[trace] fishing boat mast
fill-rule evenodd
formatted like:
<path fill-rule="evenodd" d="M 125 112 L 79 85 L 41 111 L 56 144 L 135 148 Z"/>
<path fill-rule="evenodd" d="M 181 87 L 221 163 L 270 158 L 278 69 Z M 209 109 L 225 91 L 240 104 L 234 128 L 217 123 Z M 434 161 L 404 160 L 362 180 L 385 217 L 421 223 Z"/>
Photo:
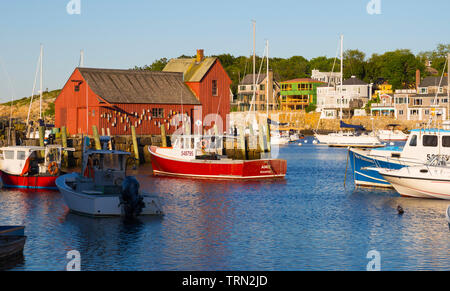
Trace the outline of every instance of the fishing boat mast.
<path fill-rule="evenodd" d="M 449 52 L 447 62 L 448 66 L 448 70 L 447 75 L 448 79 L 447 90 L 447 102 L 448 106 L 447 115 L 447 119 L 450 120 L 450 54 Z"/>
<path fill-rule="evenodd" d="M 41 44 L 40 57 L 40 112 L 39 119 L 42 120 L 42 107 L 43 89 L 43 44 Z"/>
<path fill-rule="evenodd" d="M 269 118 L 269 82 L 269 42 L 270 41 L 266 40 L 267 58 L 266 57 L 267 63 L 266 81 L 266 106 L 267 118 Z"/>
<path fill-rule="evenodd" d="M 343 73 L 343 47 L 344 35 L 341 35 L 341 61 L 340 76 L 341 80 L 340 85 L 340 118 L 342 121 L 343 115 L 343 105 L 342 105 L 344 97 L 342 94 L 343 90 L 343 80 L 344 82 Z"/>
<path fill-rule="evenodd" d="M 253 104 L 252 105 L 254 110 L 256 111 L 255 107 L 256 91 L 256 35 L 256 21 L 254 20 L 252 20 L 253 26 L 253 89 L 253 96 L 252 100 Z"/>

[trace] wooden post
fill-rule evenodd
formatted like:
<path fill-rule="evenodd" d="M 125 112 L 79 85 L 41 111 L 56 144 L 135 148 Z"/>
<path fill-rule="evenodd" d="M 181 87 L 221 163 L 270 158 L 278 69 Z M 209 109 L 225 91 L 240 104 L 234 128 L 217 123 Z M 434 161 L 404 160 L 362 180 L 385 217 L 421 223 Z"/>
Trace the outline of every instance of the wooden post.
<path fill-rule="evenodd" d="M 137 141 L 136 130 L 134 126 L 131 126 L 132 136 L 133 147 L 134 153 L 136 160 L 137 165 L 139 165 L 140 160 L 139 159 L 139 154 L 138 145 Z M 161 129 L 163 130 L 164 126 L 165 125 L 161 125 Z"/>
<path fill-rule="evenodd" d="M 108 126 L 107 131 L 107 135 L 110 139 L 109 143 L 108 141 L 108 146 L 109 150 L 112 150 L 112 145 L 111 136 L 110 129 Z"/>
<path fill-rule="evenodd" d="M 162 125 L 160 127 L 161 131 L 162 147 L 167 147 L 167 143 L 166 132 L 164 124 L 160 124 Z"/>
<path fill-rule="evenodd" d="M 261 123 L 259 126 L 259 136 L 258 134 L 259 141 L 259 145 L 261 153 L 266 151 L 265 143 L 264 132 L 264 127 Z"/>
<path fill-rule="evenodd" d="M 101 145 L 99 136 L 97 128 L 94 124 L 92 127 L 93 129 L 93 134 L 95 142 L 95 146 L 96 150 L 100 150 L 102 149 L 102 145 Z"/>
<path fill-rule="evenodd" d="M 39 138 L 40 146 L 43 147 L 44 145 L 45 130 L 44 126 L 39 126 Z"/>
<path fill-rule="evenodd" d="M 66 128 L 67 127 L 63 126 L 61 128 L 61 134 L 62 144 L 63 148 L 67 148 L 67 135 Z M 65 150 L 63 150 L 63 158 L 64 156 L 63 162 L 65 167 L 68 167 L 68 152 Z"/>

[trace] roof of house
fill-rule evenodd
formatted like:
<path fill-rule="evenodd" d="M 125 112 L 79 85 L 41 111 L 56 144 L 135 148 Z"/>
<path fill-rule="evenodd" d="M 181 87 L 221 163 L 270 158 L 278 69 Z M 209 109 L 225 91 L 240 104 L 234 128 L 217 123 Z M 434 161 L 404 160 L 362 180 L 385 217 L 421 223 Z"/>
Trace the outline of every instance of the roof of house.
<path fill-rule="evenodd" d="M 175 104 L 202 105 L 199 101 L 185 84 L 181 73 L 159 72 L 148 71 L 128 70 L 88 68 L 77 68 L 92 90 L 103 99 L 110 103 L 158 104 Z"/>
<path fill-rule="evenodd" d="M 256 84 L 259 84 L 263 82 L 266 77 L 266 74 L 252 74 L 247 74 L 241 82 L 240 85 L 252 85 L 253 83 L 253 79 L 254 75 L 255 75 Z"/>
<path fill-rule="evenodd" d="M 419 87 L 426 87 L 439 86 L 440 83 L 441 85 L 441 87 L 446 86 L 447 86 L 448 80 L 447 82 L 447 77 L 442 78 L 442 82 L 440 76 L 430 76 L 425 78 L 420 82 Z"/>
<path fill-rule="evenodd" d="M 309 78 L 296 78 L 298 79 L 294 79 L 281 82 L 282 83 L 284 84 L 289 83 L 322 83 L 320 84 L 324 83 L 324 82 L 316 80 Z"/>
<path fill-rule="evenodd" d="M 200 82 L 212 66 L 213 66 L 217 59 L 216 57 L 205 57 L 201 62 L 197 63 L 195 58 L 188 59 L 184 58 L 176 59 L 171 59 L 162 71 L 166 72 L 173 72 L 184 73 L 184 82 Z"/>
<path fill-rule="evenodd" d="M 351 77 L 351 78 L 344 80 L 343 85 L 367 85 L 369 84 L 355 77 Z"/>
<path fill-rule="evenodd" d="M 427 97 L 435 98 L 436 97 L 436 94 L 434 93 L 430 93 L 428 94 L 418 94 L 410 96 L 410 98 Z M 437 95 L 437 97 L 448 97 L 448 95 L 444 93 L 441 93 Z"/>

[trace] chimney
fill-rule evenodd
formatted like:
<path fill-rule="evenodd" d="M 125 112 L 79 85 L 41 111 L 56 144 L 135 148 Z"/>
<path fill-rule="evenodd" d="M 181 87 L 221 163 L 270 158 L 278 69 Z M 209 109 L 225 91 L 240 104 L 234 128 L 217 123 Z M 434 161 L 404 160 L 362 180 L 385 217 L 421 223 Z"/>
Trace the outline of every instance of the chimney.
<path fill-rule="evenodd" d="M 416 74 L 416 90 L 418 91 L 420 85 L 421 79 L 421 73 L 419 69 L 417 69 Z"/>
<path fill-rule="evenodd" d="M 202 49 L 197 49 L 196 60 L 197 63 L 199 63 L 203 61 L 204 57 L 204 50 Z"/>

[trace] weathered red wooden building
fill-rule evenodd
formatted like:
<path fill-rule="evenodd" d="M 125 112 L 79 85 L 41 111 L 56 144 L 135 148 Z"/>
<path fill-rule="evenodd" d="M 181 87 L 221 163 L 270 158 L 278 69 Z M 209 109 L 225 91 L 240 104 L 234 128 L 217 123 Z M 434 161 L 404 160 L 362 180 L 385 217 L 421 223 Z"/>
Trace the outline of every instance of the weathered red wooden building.
<path fill-rule="evenodd" d="M 183 62 L 192 62 L 182 71 L 170 67 L 178 61 L 172 59 L 163 72 L 82 68 L 76 68 L 63 88 L 55 102 L 55 123 L 56 127 L 66 126 L 69 134 L 92 134 L 92 126 L 96 125 L 98 129 L 106 132 L 109 127 L 111 135 L 131 135 L 131 126 L 135 126 L 137 134 L 160 134 L 160 125 L 165 124 L 168 134 L 172 133 L 181 125 L 172 119 L 175 115 L 183 112 L 188 115 L 194 129 L 196 121 L 211 113 L 219 113 L 222 117 L 224 131 L 226 116 L 230 110 L 229 98 L 231 81 L 217 58 L 203 58 L 202 54 L 193 60 L 183 59 Z"/>

